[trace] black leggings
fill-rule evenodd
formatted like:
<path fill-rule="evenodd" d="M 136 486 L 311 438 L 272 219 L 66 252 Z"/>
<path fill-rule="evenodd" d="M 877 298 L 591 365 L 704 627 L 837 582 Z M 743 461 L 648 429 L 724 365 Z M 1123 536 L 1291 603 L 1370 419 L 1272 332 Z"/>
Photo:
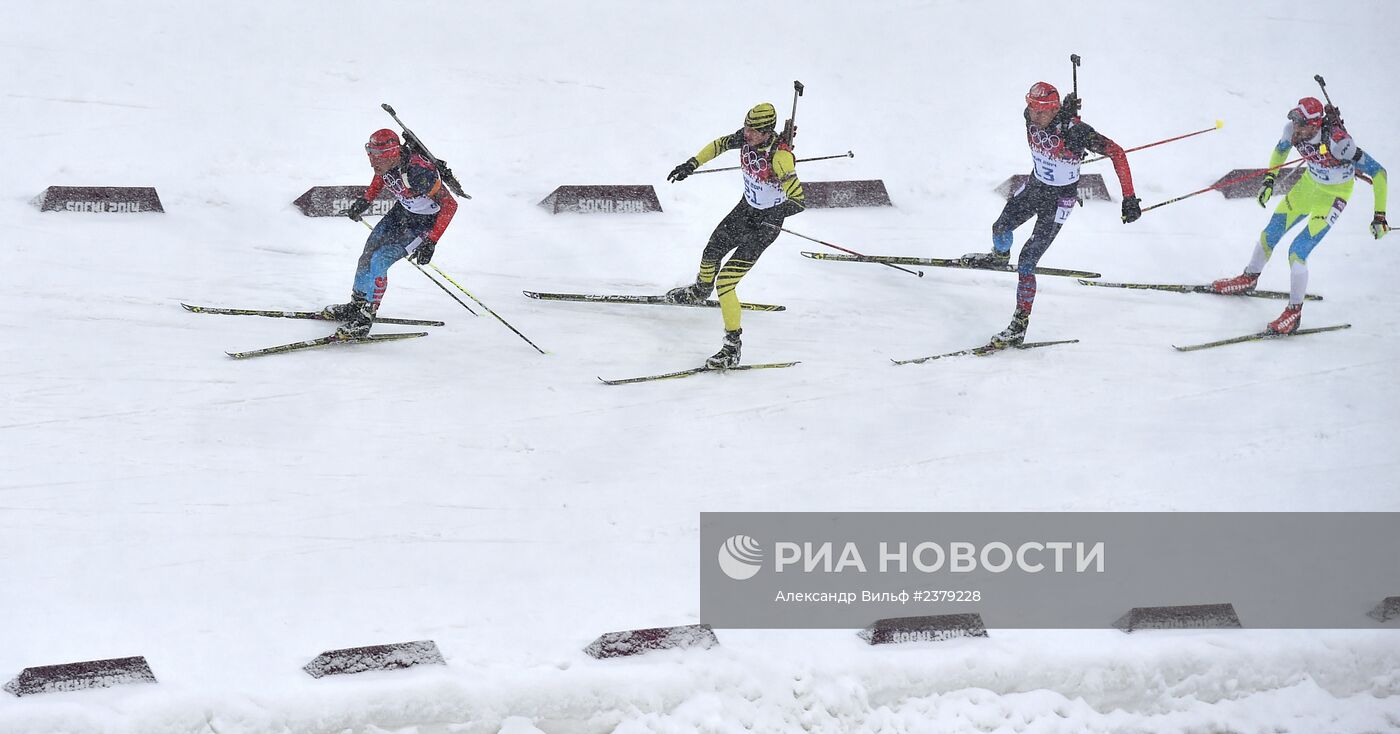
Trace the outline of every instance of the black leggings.
<path fill-rule="evenodd" d="M 717 264 L 727 254 L 734 251 L 733 259 L 745 261 L 751 265 L 780 234 L 779 230 L 764 224 L 769 223 L 780 226 L 785 218 L 771 214 L 771 210 L 754 209 L 745 200 L 741 200 L 720 222 L 711 235 L 702 255 L 702 269 L 704 263 Z"/>
<path fill-rule="evenodd" d="M 1037 220 L 1030 238 L 1021 249 L 1017 262 L 1018 284 L 1016 295 L 1016 310 L 1028 316 L 1034 303 L 1037 286 L 1034 270 L 1042 256 L 1053 242 L 1078 200 L 1075 186 L 1054 187 L 1046 185 L 1031 176 L 1023 187 L 1013 195 L 992 227 L 994 243 L 1010 248 L 1013 230 L 1034 216 Z"/>
<path fill-rule="evenodd" d="M 767 247 L 775 241 L 780 232 L 774 225 L 781 226 L 785 218 L 773 209 L 761 210 L 753 208 L 742 199 L 714 230 L 702 254 L 697 282 L 706 286 L 716 286 L 727 331 L 739 330 L 740 308 L 735 290 L 739 282 L 750 270 Z M 733 252 L 721 269 L 719 264 L 721 259 Z"/>

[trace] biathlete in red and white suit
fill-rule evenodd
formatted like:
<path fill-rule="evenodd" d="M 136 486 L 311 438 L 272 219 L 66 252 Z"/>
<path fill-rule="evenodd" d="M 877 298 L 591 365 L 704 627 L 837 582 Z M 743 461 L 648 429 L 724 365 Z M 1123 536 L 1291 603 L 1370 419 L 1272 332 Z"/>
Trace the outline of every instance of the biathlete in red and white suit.
<path fill-rule="evenodd" d="M 430 262 L 436 246 L 457 210 L 457 203 L 444 184 L 433 162 L 426 157 L 404 146 L 393 130 L 381 129 L 372 134 L 365 148 L 375 175 L 364 195 L 349 207 L 346 215 L 357 222 L 386 187 L 396 197 L 396 203 L 374 228 L 367 240 L 356 270 L 350 302 L 327 307 L 322 313 L 325 317 L 346 322 L 337 330 L 337 336 L 350 337 L 368 334 L 387 287 L 387 273 L 390 266 L 405 256 L 424 266 Z"/>
<path fill-rule="evenodd" d="M 993 251 L 965 255 L 962 259 L 969 264 L 1002 266 L 1009 262 L 1014 230 L 1034 216 L 1036 223 L 1018 258 L 1017 269 L 1019 275 L 1014 315 L 1009 326 L 991 339 L 991 345 L 1000 349 L 1021 344 L 1024 340 L 1036 292 L 1035 267 L 1055 238 L 1078 202 L 1077 186 L 1080 176 L 1080 167 L 1086 150 L 1108 156 L 1113 162 L 1123 195 L 1122 219 L 1125 223 L 1135 221 L 1141 216 L 1140 201 L 1135 195 L 1129 164 L 1121 147 L 1080 120 L 1078 116 L 1079 100 L 1070 94 L 1062 104 L 1058 91 L 1047 82 L 1036 82 L 1026 96 L 1025 119 L 1027 138 L 1034 164 L 1032 174 L 1024 185 L 1015 192 L 992 227 Z"/>

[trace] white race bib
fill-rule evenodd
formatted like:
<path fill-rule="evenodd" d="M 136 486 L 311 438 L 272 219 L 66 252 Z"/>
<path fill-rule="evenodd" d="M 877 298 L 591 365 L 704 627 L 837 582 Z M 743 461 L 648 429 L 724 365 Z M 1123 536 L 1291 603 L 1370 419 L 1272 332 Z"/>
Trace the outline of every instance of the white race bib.
<path fill-rule="evenodd" d="M 1080 177 L 1080 161 L 1065 160 L 1051 157 L 1032 147 L 1031 152 L 1033 157 L 1035 177 L 1043 183 L 1054 186 L 1061 186 L 1077 183 Z"/>
<path fill-rule="evenodd" d="M 756 177 L 744 171 L 743 175 L 745 188 L 745 198 L 749 205 L 756 209 L 768 209 L 776 206 L 786 201 L 787 197 L 782 188 L 772 181 L 761 181 Z"/>
<path fill-rule="evenodd" d="M 409 187 L 406 175 L 395 175 L 396 169 L 381 175 L 381 179 L 389 190 L 406 209 L 415 214 L 426 215 L 437 214 L 441 208 L 439 204 L 430 197 L 412 192 Z"/>
<path fill-rule="evenodd" d="M 1350 163 L 1335 167 L 1329 167 L 1309 161 L 1308 166 L 1310 176 L 1320 184 L 1337 184 L 1351 181 L 1354 177 L 1354 168 Z"/>
<path fill-rule="evenodd" d="M 1321 145 L 1322 137 L 1319 132 L 1312 139 L 1295 145 L 1296 149 L 1306 160 L 1310 176 L 1319 184 L 1336 184 L 1345 183 L 1354 179 L 1354 169 L 1349 158 L 1355 154 L 1355 145 L 1349 136 L 1342 136 L 1326 146 Z M 1336 150 L 1328 149 L 1335 146 Z"/>

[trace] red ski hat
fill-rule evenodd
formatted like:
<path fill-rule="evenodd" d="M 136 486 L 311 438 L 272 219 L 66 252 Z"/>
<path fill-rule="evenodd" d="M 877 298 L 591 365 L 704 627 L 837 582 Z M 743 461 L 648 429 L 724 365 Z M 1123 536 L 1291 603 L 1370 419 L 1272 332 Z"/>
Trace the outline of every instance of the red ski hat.
<path fill-rule="evenodd" d="M 1314 97 L 1306 97 L 1299 100 L 1297 105 L 1288 114 L 1288 119 L 1296 124 L 1304 124 L 1315 127 L 1320 127 L 1323 123 L 1325 109 L 1323 104 Z"/>
<path fill-rule="evenodd" d="M 365 146 L 366 153 L 373 158 L 398 158 L 401 152 L 401 145 L 399 137 L 395 131 L 388 129 L 380 129 L 372 134 Z"/>
<path fill-rule="evenodd" d="M 1033 84 L 1025 97 L 1027 106 L 1033 110 L 1058 109 L 1061 105 L 1059 93 L 1053 85 L 1043 81 Z"/>

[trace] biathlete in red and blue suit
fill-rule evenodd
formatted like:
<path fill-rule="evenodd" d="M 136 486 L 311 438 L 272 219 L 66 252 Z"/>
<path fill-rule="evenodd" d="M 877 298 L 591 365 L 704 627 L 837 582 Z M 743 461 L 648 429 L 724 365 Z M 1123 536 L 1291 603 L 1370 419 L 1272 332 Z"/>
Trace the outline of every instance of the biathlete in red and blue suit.
<path fill-rule="evenodd" d="M 350 302 L 326 307 L 322 312 L 325 317 L 345 322 L 336 332 L 341 338 L 367 335 L 387 288 L 387 273 L 391 265 L 405 257 L 421 265 L 429 264 L 439 241 L 457 210 L 457 202 L 445 186 L 432 160 L 404 145 L 393 130 L 381 129 L 372 134 L 365 148 L 375 175 L 364 195 L 349 207 L 346 215 L 357 222 L 386 187 L 396 197 L 396 203 L 374 228 L 367 240 L 355 273 Z"/>
<path fill-rule="evenodd" d="M 1036 82 L 1027 93 L 1024 115 L 1028 142 L 1034 163 L 1032 174 L 1024 185 L 1015 192 L 992 227 L 993 248 L 991 252 L 970 253 L 962 258 L 967 264 L 1004 266 L 1009 262 L 1014 229 L 1036 216 L 1036 222 L 1030 238 L 1022 248 L 1017 262 L 1018 280 L 1015 311 L 1010 325 L 991 339 L 991 346 L 1002 348 L 1023 344 L 1036 291 L 1035 266 L 1054 240 L 1078 201 L 1077 185 L 1080 177 L 1080 168 L 1086 150 L 1108 156 L 1113 162 L 1123 195 L 1122 220 L 1126 223 L 1135 221 L 1141 216 L 1140 201 L 1135 195 L 1130 169 L 1124 152 L 1119 145 L 1080 120 L 1078 116 L 1079 100 L 1071 93 L 1062 104 L 1058 91 L 1047 82 Z"/>

